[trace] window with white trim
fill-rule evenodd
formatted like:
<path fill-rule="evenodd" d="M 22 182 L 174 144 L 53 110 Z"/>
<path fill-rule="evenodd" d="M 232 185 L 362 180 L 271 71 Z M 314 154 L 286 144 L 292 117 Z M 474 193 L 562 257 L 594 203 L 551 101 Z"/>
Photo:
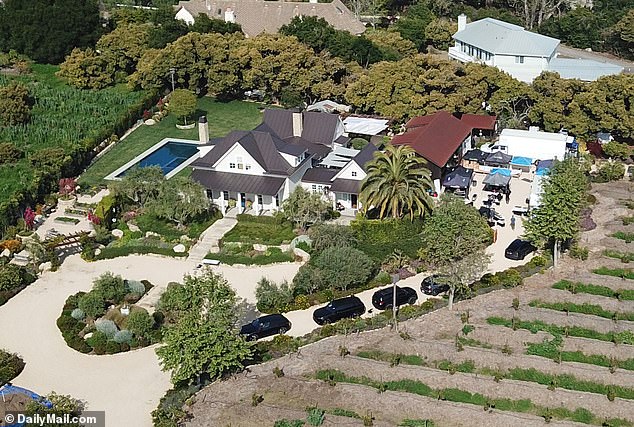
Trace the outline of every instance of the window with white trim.
<path fill-rule="evenodd" d="M 524 62 L 524 56 L 515 56 L 515 63 L 519 64 L 523 64 Z"/>
<path fill-rule="evenodd" d="M 352 177 L 357 177 L 357 171 L 352 171 L 351 173 Z"/>

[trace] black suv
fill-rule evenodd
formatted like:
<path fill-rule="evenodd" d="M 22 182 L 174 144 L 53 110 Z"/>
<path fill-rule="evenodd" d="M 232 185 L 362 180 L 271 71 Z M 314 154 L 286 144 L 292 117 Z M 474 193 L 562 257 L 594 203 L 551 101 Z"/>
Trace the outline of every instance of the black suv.
<path fill-rule="evenodd" d="M 314 311 L 313 316 L 314 321 L 318 324 L 321 325 L 328 323 L 333 323 L 341 319 L 359 316 L 365 313 L 366 309 L 362 301 L 357 296 L 352 296 L 334 300 L 324 307 L 319 308 Z"/>
<path fill-rule="evenodd" d="M 274 314 L 270 315 L 266 315 L 256 319 L 250 323 L 241 327 L 240 334 L 245 335 L 248 341 L 253 341 L 265 337 L 277 334 L 283 334 L 291 328 L 291 323 L 287 318 L 280 314 Z"/>
<path fill-rule="evenodd" d="M 518 239 L 516 239 L 506 248 L 505 253 L 505 257 L 512 260 L 523 260 L 527 255 L 536 250 L 536 249 L 530 242 Z"/>
<path fill-rule="evenodd" d="M 449 290 L 450 286 L 446 283 L 446 279 L 441 276 L 437 275 L 432 275 L 427 277 L 422 281 L 421 286 L 421 290 L 424 294 L 429 295 L 436 296 Z"/>
<path fill-rule="evenodd" d="M 391 286 L 375 292 L 372 298 L 372 303 L 375 308 L 379 310 L 385 310 L 392 309 L 393 299 L 393 287 Z M 396 305 L 399 306 L 405 304 L 414 304 L 418 298 L 415 289 L 408 287 L 400 287 L 396 286 Z"/>

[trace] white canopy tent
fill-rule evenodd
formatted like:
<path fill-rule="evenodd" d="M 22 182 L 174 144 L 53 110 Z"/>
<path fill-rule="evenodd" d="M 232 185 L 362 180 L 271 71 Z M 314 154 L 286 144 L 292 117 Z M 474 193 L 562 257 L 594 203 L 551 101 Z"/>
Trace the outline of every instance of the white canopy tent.
<path fill-rule="evenodd" d="M 351 116 L 344 119 L 343 121 L 345 132 L 349 134 L 376 135 L 387 129 L 389 120 L 359 117 L 353 117 Z"/>
<path fill-rule="evenodd" d="M 543 192 L 543 187 L 542 182 L 544 177 L 539 175 L 535 175 L 533 181 L 531 185 L 531 190 L 529 198 L 529 208 L 532 209 L 539 207 L 541 203 L 541 196 Z"/>

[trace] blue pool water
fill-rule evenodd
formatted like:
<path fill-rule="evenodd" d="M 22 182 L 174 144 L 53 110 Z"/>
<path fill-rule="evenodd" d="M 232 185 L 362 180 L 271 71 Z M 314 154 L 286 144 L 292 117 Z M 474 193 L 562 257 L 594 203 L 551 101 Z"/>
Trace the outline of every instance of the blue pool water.
<path fill-rule="evenodd" d="M 197 146 L 194 144 L 170 141 L 152 153 L 148 155 L 137 163 L 126 170 L 117 175 L 117 177 L 123 177 L 129 169 L 136 167 L 160 166 L 165 176 L 179 166 L 198 152 Z"/>

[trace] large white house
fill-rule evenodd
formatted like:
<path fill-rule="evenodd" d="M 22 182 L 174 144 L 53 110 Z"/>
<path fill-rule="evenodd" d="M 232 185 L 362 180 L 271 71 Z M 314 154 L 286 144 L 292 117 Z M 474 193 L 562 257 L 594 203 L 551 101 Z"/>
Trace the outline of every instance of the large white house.
<path fill-rule="evenodd" d="M 519 26 L 491 18 L 485 18 L 468 24 L 466 15 L 462 14 L 458 17 L 458 30 L 453 36 L 456 44 L 449 48 L 449 57 L 464 62 L 476 62 L 496 67 L 521 81 L 530 83 L 545 70 L 559 73 L 562 78 L 579 79 L 586 81 L 593 81 L 600 77 L 607 75 L 619 74 L 624 68 L 613 64 L 589 60 L 558 58 L 557 49 L 561 41 L 557 39 L 531 32 Z"/>
<path fill-rule="evenodd" d="M 299 113 L 288 110 L 265 110 L 263 123 L 251 131 L 234 131 L 222 138 L 213 139 L 200 147 L 201 157 L 192 163 L 192 178 L 206 188 L 207 194 L 214 204 L 220 207 L 223 213 L 233 206 L 238 207 L 238 212 L 249 210 L 256 214 L 275 211 L 299 184 L 306 171 L 312 168 L 314 162 L 324 157 L 339 143 L 345 143 L 350 139 L 343 136 L 343 125 L 338 115 L 314 112 Z M 206 131 L 200 130 L 201 139 L 206 139 Z M 207 123 L 199 123 L 202 130 Z"/>

